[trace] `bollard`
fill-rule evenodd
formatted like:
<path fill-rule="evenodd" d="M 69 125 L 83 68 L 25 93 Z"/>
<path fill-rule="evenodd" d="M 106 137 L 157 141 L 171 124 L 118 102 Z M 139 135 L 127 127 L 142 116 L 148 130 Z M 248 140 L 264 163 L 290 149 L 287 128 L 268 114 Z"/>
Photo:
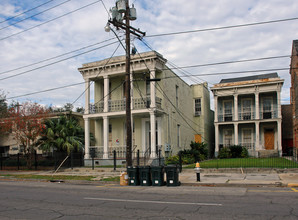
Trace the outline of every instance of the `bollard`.
<path fill-rule="evenodd" d="M 196 173 L 197 178 L 197 182 L 200 182 L 200 168 L 201 170 L 199 162 L 197 162 L 196 165 L 195 169 L 194 169 Z"/>

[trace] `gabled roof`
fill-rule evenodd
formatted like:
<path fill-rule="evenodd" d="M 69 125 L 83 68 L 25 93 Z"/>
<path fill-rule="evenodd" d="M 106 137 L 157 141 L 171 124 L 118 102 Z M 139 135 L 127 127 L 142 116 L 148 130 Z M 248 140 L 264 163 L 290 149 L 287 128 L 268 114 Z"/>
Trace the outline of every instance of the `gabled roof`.
<path fill-rule="evenodd" d="M 278 74 L 276 73 L 270 73 L 268 74 L 257 75 L 251 76 L 241 77 L 235 78 L 223 79 L 219 82 L 222 83 L 227 83 L 236 82 L 247 81 L 256 80 L 265 79 L 274 78 L 278 78 Z M 297 42 L 298 44 L 298 41 Z"/>

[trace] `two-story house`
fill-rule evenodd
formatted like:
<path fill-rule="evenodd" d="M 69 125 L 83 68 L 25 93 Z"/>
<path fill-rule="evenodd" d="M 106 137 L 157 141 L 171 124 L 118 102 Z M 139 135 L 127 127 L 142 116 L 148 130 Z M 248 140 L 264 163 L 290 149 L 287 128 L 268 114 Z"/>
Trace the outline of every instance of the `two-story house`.
<path fill-rule="evenodd" d="M 152 51 L 131 56 L 131 102 L 133 151 L 139 150 L 142 157 L 147 155 L 153 158 L 157 156 L 157 152 L 160 148 L 163 153 L 170 153 L 175 154 L 180 150 L 186 149 L 195 138 L 199 141 L 203 141 L 207 143 L 211 142 L 207 128 L 212 122 L 212 116 L 210 108 L 210 94 L 206 84 L 192 85 L 191 87 L 166 66 L 166 59 L 161 55 L 156 52 Z M 120 56 L 95 62 L 84 64 L 79 70 L 85 81 L 85 112 L 84 116 L 85 124 L 85 164 L 88 164 L 90 157 L 90 148 L 96 148 L 97 153 L 96 158 L 108 159 L 112 157 L 111 151 L 116 150 L 118 154 L 121 152 L 125 154 L 126 148 L 126 139 L 125 82 L 125 56 Z M 90 128 L 94 123 L 95 144 L 91 146 L 90 141 L 89 132 Z M 160 79 L 160 81 L 152 80 L 147 79 Z"/>
<path fill-rule="evenodd" d="M 215 121 L 214 119 L 215 131 L 215 154 L 217 157 L 220 148 L 233 145 L 241 145 L 247 148 L 251 156 L 259 156 L 275 154 L 281 155 L 282 151 L 282 130 L 281 123 L 282 119 L 281 112 L 281 100 L 280 96 L 281 90 L 284 80 L 279 78 L 277 73 L 266 74 L 237 78 L 223 79 L 219 83 L 214 85 L 211 89 L 214 95 Z"/>

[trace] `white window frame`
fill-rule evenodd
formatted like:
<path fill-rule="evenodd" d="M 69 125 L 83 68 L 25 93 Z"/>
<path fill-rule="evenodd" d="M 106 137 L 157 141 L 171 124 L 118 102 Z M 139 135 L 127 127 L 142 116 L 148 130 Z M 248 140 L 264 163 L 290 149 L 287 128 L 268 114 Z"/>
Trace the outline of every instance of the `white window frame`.
<path fill-rule="evenodd" d="M 226 112 L 225 103 L 231 103 L 231 112 L 232 122 L 233 120 L 234 108 L 233 104 L 233 100 L 223 100 L 223 121 L 225 121 L 226 114 L 225 110 Z"/>
<path fill-rule="evenodd" d="M 224 129 L 223 132 L 223 145 L 226 146 L 227 146 L 226 143 L 227 138 L 226 140 L 226 134 L 227 132 L 231 132 L 231 140 L 229 144 L 229 146 L 233 145 L 234 143 L 234 136 L 233 129 Z"/>
<path fill-rule="evenodd" d="M 202 99 L 200 98 L 195 98 L 194 101 L 194 115 L 197 116 L 201 116 L 202 112 Z M 197 105 L 196 101 L 199 100 L 201 101 L 199 103 L 200 107 L 199 105 L 200 111 L 197 111 Z"/>
<path fill-rule="evenodd" d="M 245 142 L 245 136 L 244 138 L 245 134 L 245 131 L 249 131 L 250 133 L 250 143 L 249 141 L 250 144 L 253 143 L 253 132 L 252 128 L 243 128 L 242 131 L 242 143 L 244 144 L 249 142 Z"/>

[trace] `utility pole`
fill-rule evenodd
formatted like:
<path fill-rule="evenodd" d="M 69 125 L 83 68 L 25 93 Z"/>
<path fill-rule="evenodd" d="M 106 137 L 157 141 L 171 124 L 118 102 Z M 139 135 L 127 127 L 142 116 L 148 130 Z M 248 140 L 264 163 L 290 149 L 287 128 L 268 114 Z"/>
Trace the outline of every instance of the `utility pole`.
<path fill-rule="evenodd" d="M 105 31 L 109 32 L 111 29 L 119 40 L 117 35 L 114 30 L 110 28 L 110 24 L 113 24 L 117 29 L 121 28 L 121 29 L 125 30 L 126 34 L 125 46 L 126 56 L 126 64 L 125 83 L 125 87 L 126 109 L 126 166 L 132 166 L 132 137 L 131 114 L 131 96 L 130 73 L 130 59 L 131 61 L 130 54 L 130 33 L 140 38 L 146 34 L 135 28 L 130 26 L 130 20 L 136 20 L 136 11 L 134 7 L 130 8 L 129 5 L 129 0 L 116 0 L 116 6 L 110 10 L 112 17 L 108 22 L 107 26 L 105 27 Z M 125 23 L 122 22 L 125 20 Z"/>
<path fill-rule="evenodd" d="M 125 14 L 126 26 L 126 67 L 125 86 L 126 106 L 126 156 L 126 160 L 127 166 L 132 166 L 132 139 L 131 118 L 131 95 L 130 89 L 131 91 L 130 82 L 130 27 L 130 21 L 129 19 L 130 15 L 129 0 L 127 0 L 126 3 L 126 10 Z"/>

